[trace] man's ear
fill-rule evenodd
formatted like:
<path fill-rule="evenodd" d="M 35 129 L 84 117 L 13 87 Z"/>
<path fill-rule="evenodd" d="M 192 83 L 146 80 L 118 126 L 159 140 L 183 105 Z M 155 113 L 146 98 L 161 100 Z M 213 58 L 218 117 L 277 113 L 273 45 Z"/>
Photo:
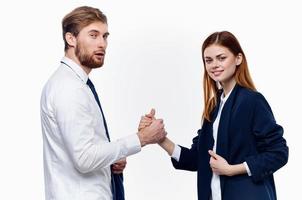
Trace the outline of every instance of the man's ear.
<path fill-rule="evenodd" d="M 77 43 L 76 37 L 71 33 L 69 32 L 68 31 L 65 35 L 65 39 L 69 46 L 71 47 L 75 47 Z"/>
<path fill-rule="evenodd" d="M 243 59 L 243 56 L 240 52 L 236 57 L 236 66 L 238 66 L 242 63 Z"/>

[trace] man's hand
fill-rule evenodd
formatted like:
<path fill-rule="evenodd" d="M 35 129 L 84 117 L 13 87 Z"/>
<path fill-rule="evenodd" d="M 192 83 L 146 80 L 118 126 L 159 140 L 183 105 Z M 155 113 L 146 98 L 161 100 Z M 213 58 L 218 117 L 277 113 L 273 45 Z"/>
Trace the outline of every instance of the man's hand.
<path fill-rule="evenodd" d="M 165 138 L 167 134 L 164 128 L 164 124 L 162 119 L 155 119 L 150 125 L 142 129 L 138 132 L 138 136 L 142 147 L 148 144 L 153 144 L 157 143 L 161 141 Z"/>
<path fill-rule="evenodd" d="M 156 119 L 155 116 L 155 109 L 151 109 L 150 113 L 145 115 L 146 116 L 142 116 L 139 124 L 138 131 L 140 131 L 145 128 L 151 125 L 152 121 L 154 121 Z"/>
<path fill-rule="evenodd" d="M 118 161 L 112 165 L 112 172 L 115 174 L 119 174 L 123 173 L 123 171 L 125 168 L 127 163 L 126 158 L 124 158 Z"/>

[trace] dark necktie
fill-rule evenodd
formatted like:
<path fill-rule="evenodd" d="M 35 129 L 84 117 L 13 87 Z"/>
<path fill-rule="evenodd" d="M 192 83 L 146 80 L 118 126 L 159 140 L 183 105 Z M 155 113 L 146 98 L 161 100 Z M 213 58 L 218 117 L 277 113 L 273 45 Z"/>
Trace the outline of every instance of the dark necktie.
<path fill-rule="evenodd" d="M 124 193 L 123 178 L 123 174 L 116 174 L 112 173 L 112 168 L 111 171 L 111 180 L 112 192 L 113 200 L 124 200 Z M 103 117 L 103 121 L 107 137 L 110 143 L 110 139 L 106 121 L 98 96 L 93 84 L 89 78 L 87 81 L 87 84 L 90 88 L 99 107 Z"/>

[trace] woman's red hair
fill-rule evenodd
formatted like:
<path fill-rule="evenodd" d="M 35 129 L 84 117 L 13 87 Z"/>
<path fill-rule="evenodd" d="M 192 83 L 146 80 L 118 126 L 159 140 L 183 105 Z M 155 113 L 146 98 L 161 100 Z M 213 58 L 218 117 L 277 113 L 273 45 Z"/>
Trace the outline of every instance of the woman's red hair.
<path fill-rule="evenodd" d="M 204 105 L 203 118 L 211 122 L 211 113 L 216 105 L 217 103 L 217 94 L 218 90 L 216 82 L 212 79 L 211 79 L 206 70 L 205 66 L 206 66 L 204 57 L 204 53 L 205 49 L 211 45 L 216 44 L 214 45 L 219 45 L 226 48 L 232 52 L 236 57 L 239 53 L 242 54 L 242 63 L 236 67 L 235 78 L 237 84 L 246 88 L 256 91 L 256 89 L 253 82 L 249 72 L 248 67 L 247 61 L 244 53 L 238 41 L 235 36 L 231 33 L 227 31 L 220 32 L 216 32 L 207 37 L 202 46 L 202 56 L 204 67 L 203 87 L 204 93 Z"/>

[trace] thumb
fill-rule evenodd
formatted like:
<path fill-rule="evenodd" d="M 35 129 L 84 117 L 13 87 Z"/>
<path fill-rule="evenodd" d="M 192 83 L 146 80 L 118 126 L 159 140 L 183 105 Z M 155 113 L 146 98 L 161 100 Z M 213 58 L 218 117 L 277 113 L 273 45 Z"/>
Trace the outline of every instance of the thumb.
<path fill-rule="evenodd" d="M 150 112 L 150 115 L 154 117 L 155 113 L 155 109 L 153 107 Z"/>
<path fill-rule="evenodd" d="M 219 157 L 214 151 L 210 150 L 207 152 L 211 155 L 210 156 L 217 160 Z"/>
<path fill-rule="evenodd" d="M 152 108 L 149 114 L 146 114 L 146 118 L 147 117 L 154 119 L 155 114 L 155 110 L 156 109 Z"/>

